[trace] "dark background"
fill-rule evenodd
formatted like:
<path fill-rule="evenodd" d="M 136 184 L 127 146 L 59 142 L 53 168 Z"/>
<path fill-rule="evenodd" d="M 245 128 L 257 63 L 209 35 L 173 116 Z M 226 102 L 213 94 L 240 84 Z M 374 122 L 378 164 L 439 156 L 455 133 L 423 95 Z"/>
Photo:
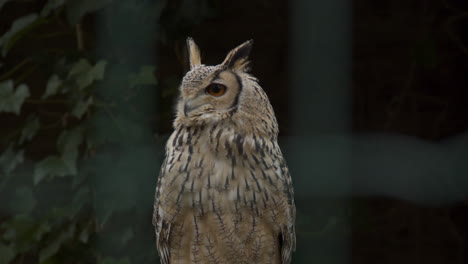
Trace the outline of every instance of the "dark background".
<path fill-rule="evenodd" d="M 468 263 L 467 145 L 468 109 L 468 2 L 460 0 L 441 0 L 375 1 L 369 0 L 335 1 L 321 12 L 321 3 L 311 4 L 318 9 L 298 11 L 294 8 L 305 1 L 248 0 L 230 1 L 199 0 L 195 1 L 87 1 L 69 0 L 52 7 L 52 12 L 0 42 L 1 48 L 12 47 L 1 57 L 0 82 L 11 80 L 16 88 L 23 83 L 28 86 L 30 94 L 25 100 L 11 99 L 8 103 L 21 105 L 21 113 L 5 110 L 6 101 L 0 98 L 0 218 L 0 263 L 155 263 L 157 258 L 151 221 L 153 194 L 165 140 L 172 130 L 173 106 L 180 81 L 187 69 L 185 38 L 191 35 L 201 48 L 203 64 L 219 64 L 229 50 L 248 39 L 255 39 L 251 56 L 253 72 L 271 100 L 280 126 L 280 141 L 291 169 L 296 190 L 298 248 L 293 263 Z M 325 96 L 323 102 L 341 113 L 339 133 L 310 133 L 296 124 L 303 119 L 307 129 L 321 127 L 322 123 L 308 120 L 309 116 L 337 117 L 327 112 L 312 113 L 314 103 L 323 99 L 311 97 L 315 90 L 326 88 L 315 70 L 323 61 L 330 62 L 328 78 L 343 78 L 343 87 Z M 12 22 L 27 14 L 44 12 L 44 7 L 54 1 L 24 1 L 6 1 L 0 11 L 0 32 L 11 33 Z M 62 82 L 57 91 L 47 98 L 43 96 L 55 73 Z M 95 67 L 101 60 L 107 62 L 102 77 Z M 301 78 L 296 69 L 306 72 L 316 83 Z M 310 37 L 312 45 L 300 45 L 302 36 Z M 77 70 L 77 62 L 84 58 L 90 63 Z M 309 13 L 314 17 L 310 20 L 294 17 Z M 299 65 L 297 55 L 311 60 Z M 337 162 L 344 166 L 344 171 L 334 171 Z M 326 42 L 336 35 L 342 43 Z M 30 128 L 35 119 L 39 122 L 38 128 Z M 322 54 L 319 61 L 309 54 Z M 324 39 L 324 46 L 314 45 Z M 336 51 L 344 55 L 337 60 Z M 76 111 L 79 103 L 84 111 Z"/>

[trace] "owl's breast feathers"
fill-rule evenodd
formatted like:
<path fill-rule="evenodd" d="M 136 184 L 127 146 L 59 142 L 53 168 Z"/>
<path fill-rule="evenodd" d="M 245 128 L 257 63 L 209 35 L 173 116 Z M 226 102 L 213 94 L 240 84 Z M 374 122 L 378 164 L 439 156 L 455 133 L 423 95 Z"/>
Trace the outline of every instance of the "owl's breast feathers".
<path fill-rule="evenodd" d="M 166 158 L 161 169 L 157 187 L 153 221 L 155 225 L 159 252 L 164 263 L 288 263 L 295 246 L 294 224 L 295 212 L 291 179 L 284 159 L 275 138 L 265 137 L 253 134 L 237 134 L 235 127 L 228 124 L 216 123 L 215 125 L 196 126 L 190 127 L 178 126 L 169 139 L 166 148 Z"/>

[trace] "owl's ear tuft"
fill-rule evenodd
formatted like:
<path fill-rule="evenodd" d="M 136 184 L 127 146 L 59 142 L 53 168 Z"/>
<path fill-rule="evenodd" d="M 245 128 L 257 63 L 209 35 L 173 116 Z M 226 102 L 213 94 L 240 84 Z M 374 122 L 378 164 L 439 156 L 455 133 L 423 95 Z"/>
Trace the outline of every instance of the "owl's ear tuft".
<path fill-rule="evenodd" d="M 245 72 L 250 70 L 248 57 L 251 50 L 253 44 L 253 40 L 248 40 L 240 45 L 229 52 L 222 64 L 226 66 L 231 69 L 239 71 L 243 71 Z"/>
<path fill-rule="evenodd" d="M 188 52 L 189 58 L 190 69 L 192 69 L 197 66 L 201 64 L 201 56 L 200 51 L 198 47 L 194 41 L 191 37 L 188 37 L 186 41 L 187 45 Z"/>

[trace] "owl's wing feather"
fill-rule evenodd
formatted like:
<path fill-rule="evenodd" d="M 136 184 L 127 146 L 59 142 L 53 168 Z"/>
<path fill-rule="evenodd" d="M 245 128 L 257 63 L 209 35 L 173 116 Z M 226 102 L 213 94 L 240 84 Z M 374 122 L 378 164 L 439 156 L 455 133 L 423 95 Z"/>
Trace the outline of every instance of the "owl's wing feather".
<path fill-rule="evenodd" d="M 157 236 L 157 242 L 160 259 L 160 263 L 163 264 L 169 264 L 170 255 L 169 246 L 169 238 L 171 230 L 171 225 L 163 221 L 161 224 L 161 230 L 160 228 L 159 233 Z"/>
<path fill-rule="evenodd" d="M 294 225 L 284 227 L 279 237 L 280 241 L 279 246 L 280 244 L 280 249 L 282 264 L 287 264 L 291 263 L 292 254 L 295 249 L 295 236 Z"/>
<path fill-rule="evenodd" d="M 161 215 L 160 208 L 160 200 L 159 202 L 160 196 L 161 180 L 165 175 L 167 160 L 167 156 L 162 164 L 156 188 L 155 201 L 153 216 L 153 224 L 155 229 L 156 237 L 157 248 L 160 258 L 160 264 L 169 264 L 170 256 L 169 243 L 169 239 L 171 231 L 171 225 L 165 221 Z"/>
<path fill-rule="evenodd" d="M 284 189 L 285 189 L 288 201 L 289 207 L 289 221 L 282 229 L 280 239 L 281 252 L 282 264 L 287 264 L 291 263 L 292 254 L 296 249 L 296 242 L 295 225 L 296 211 L 294 203 L 294 191 L 290 174 L 284 158 L 281 158 L 280 165 L 281 170 L 283 175 L 284 175 L 283 180 Z"/>

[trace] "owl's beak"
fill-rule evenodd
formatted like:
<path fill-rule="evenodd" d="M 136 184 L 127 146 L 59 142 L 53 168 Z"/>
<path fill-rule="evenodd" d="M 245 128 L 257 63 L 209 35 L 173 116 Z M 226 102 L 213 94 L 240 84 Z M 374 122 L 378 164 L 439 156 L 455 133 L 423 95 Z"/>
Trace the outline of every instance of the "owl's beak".
<path fill-rule="evenodd" d="M 196 109 L 202 105 L 203 104 L 199 104 L 192 102 L 194 101 L 188 100 L 190 101 L 186 101 L 184 105 L 183 111 L 185 116 L 188 117 L 188 114 L 192 111 Z"/>

